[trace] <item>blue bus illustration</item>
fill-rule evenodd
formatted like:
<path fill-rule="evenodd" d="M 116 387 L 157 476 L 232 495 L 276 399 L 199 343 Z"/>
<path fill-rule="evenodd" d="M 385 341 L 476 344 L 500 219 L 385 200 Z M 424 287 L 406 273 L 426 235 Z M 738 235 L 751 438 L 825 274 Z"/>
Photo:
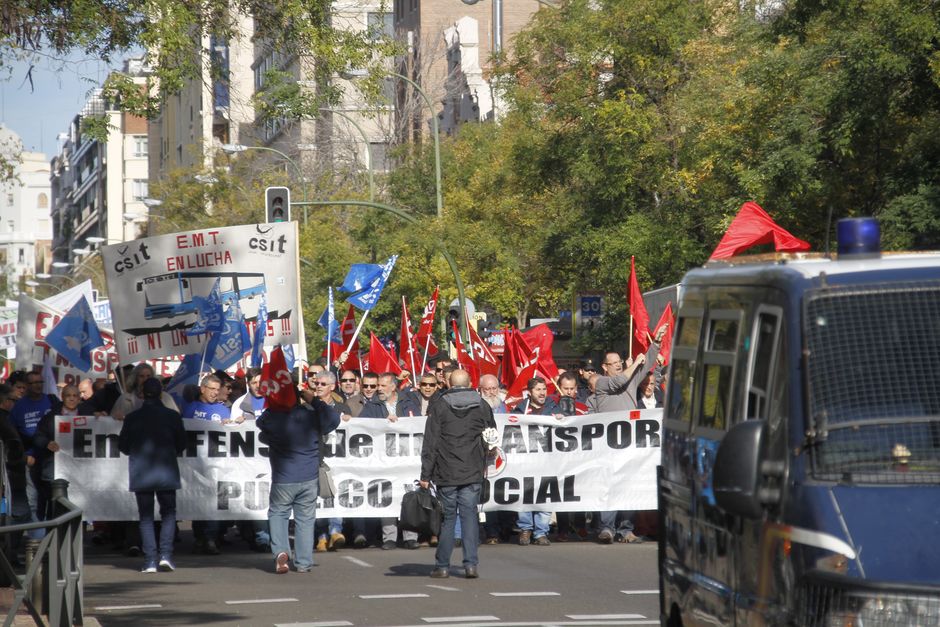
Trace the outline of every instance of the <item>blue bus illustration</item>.
<path fill-rule="evenodd" d="M 186 271 L 169 273 L 143 278 L 136 283 L 136 290 L 143 293 L 145 298 L 145 318 L 149 320 L 164 318 L 170 318 L 196 312 L 193 296 L 207 296 L 216 280 L 220 279 L 220 290 L 223 302 L 226 304 L 236 300 L 252 299 L 265 293 L 266 288 L 264 273 Z"/>

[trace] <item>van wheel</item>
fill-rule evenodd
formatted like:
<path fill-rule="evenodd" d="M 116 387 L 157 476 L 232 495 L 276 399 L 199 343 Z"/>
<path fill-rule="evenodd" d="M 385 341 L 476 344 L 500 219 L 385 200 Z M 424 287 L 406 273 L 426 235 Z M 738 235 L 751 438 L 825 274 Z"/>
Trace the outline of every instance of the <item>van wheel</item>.
<path fill-rule="evenodd" d="M 666 623 L 665 627 L 682 627 L 683 623 L 680 611 L 677 605 L 673 605 L 669 616 Z"/>

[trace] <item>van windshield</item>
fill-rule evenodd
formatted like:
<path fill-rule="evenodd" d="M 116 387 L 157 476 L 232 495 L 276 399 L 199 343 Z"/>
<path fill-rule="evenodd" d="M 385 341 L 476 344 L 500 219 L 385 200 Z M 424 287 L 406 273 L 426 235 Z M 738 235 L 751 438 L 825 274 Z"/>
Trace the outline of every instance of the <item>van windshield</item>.
<path fill-rule="evenodd" d="M 940 483 L 940 281 L 927 282 L 856 285 L 823 288 L 806 293 L 803 321 L 807 348 L 807 385 L 811 425 L 817 436 L 814 452 L 814 474 L 858 481 Z"/>

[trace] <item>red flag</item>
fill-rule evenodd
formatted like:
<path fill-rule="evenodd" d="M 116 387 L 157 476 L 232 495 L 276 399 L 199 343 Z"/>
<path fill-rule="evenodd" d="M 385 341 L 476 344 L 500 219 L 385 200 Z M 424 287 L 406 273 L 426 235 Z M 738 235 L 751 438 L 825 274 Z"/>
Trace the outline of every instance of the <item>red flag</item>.
<path fill-rule="evenodd" d="M 495 375 L 499 372 L 500 362 L 481 339 L 476 331 L 471 325 L 469 328 L 469 342 L 473 351 L 474 360 L 481 374 L 490 374 Z"/>
<path fill-rule="evenodd" d="M 507 407 L 511 407 L 521 401 L 527 388 L 530 379 L 538 375 L 537 368 L 537 361 L 533 361 L 521 369 L 511 386 L 508 389 L 504 401 Z"/>
<path fill-rule="evenodd" d="M 453 332 L 454 332 L 457 357 L 458 364 L 460 368 L 468 372 L 471 378 L 471 387 L 478 388 L 479 382 L 480 372 L 473 359 L 465 350 L 456 326 L 456 321 L 452 321 Z"/>
<path fill-rule="evenodd" d="M 439 286 L 434 289 L 433 294 L 424 309 L 422 319 L 414 338 L 416 346 L 421 349 L 422 360 L 423 362 L 424 350 L 430 357 L 435 355 L 439 352 L 433 339 L 433 325 L 436 312 L 439 292 Z"/>
<path fill-rule="evenodd" d="M 649 318 L 638 283 L 635 270 L 635 259 L 631 255 L 631 267 L 628 285 L 628 299 L 630 314 L 633 320 L 633 336 L 631 344 L 631 357 L 646 352 L 649 347 Z"/>
<path fill-rule="evenodd" d="M 504 388 L 509 388 L 515 380 L 517 370 L 515 365 L 516 361 L 513 346 L 513 337 L 515 333 L 512 329 L 507 327 L 503 332 L 504 336 L 504 349 L 501 364 L 500 381 Z"/>
<path fill-rule="evenodd" d="M 370 333 L 369 367 L 371 371 L 377 373 L 392 372 L 396 374 L 401 374 L 401 369 L 397 362 L 373 333 Z"/>
<path fill-rule="evenodd" d="M 404 295 L 402 297 L 402 311 L 399 346 L 399 355 L 413 375 L 416 375 L 416 368 L 420 368 L 422 356 L 415 348 L 414 337 L 411 330 L 411 323 Z"/>
<path fill-rule="evenodd" d="M 743 204 L 709 259 L 720 259 L 732 257 L 755 245 L 773 243 L 776 251 L 781 252 L 791 252 L 809 250 L 811 244 L 796 237 L 775 223 L 771 217 L 757 204 L 749 201 Z"/>
<path fill-rule="evenodd" d="M 520 333 L 530 351 L 537 358 L 539 375 L 545 376 L 550 393 L 553 387 L 552 380 L 558 377 L 559 372 L 553 357 L 553 344 L 554 336 L 548 325 L 543 323 Z"/>
<path fill-rule="evenodd" d="M 672 312 L 671 303 L 668 303 L 655 327 L 656 332 L 665 324 L 668 324 L 666 333 L 660 343 L 660 347 L 659 354 L 663 356 L 664 363 L 668 365 L 671 352 L 673 334 L 675 323 L 675 318 Z"/>
<path fill-rule="evenodd" d="M 296 390 L 292 380 L 290 371 L 288 370 L 282 348 L 279 344 L 272 351 L 268 362 L 263 365 L 260 386 L 260 391 L 266 399 L 266 406 L 276 411 L 290 411 L 297 403 Z"/>
<path fill-rule="evenodd" d="M 333 360 L 338 359 L 354 336 L 356 323 L 355 319 L 354 308 L 351 304 L 340 328 L 343 345 L 331 343 L 331 349 Z M 346 361 L 342 366 L 342 370 L 356 370 L 360 369 L 359 353 L 360 349 L 359 340 L 357 339 L 350 349 L 349 355 Z M 325 348 L 321 356 L 326 356 Z"/>

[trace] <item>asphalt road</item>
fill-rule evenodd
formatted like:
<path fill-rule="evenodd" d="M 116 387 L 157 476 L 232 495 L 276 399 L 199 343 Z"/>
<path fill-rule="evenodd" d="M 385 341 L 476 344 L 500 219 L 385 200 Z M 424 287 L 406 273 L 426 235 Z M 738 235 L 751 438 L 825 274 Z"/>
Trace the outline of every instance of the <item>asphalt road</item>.
<path fill-rule="evenodd" d="M 220 556 L 193 555 L 189 534 L 185 532 L 176 554 L 176 573 L 139 574 L 142 558 L 131 558 L 88 544 L 85 557 L 85 612 L 106 627 L 129 625 L 293 625 L 298 626 L 513 625 L 658 625 L 658 604 L 655 541 L 634 545 L 599 545 L 592 542 L 555 543 L 547 547 L 506 544 L 480 547 L 479 580 L 464 579 L 459 548 L 454 552 L 450 579 L 429 579 L 434 559 L 432 547 L 414 550 L 348 549 L 315 555 L 316 565 L 312 573 L 275 575 L 271 556 L 248 551 L 240 541 L 226 547 Z"/>

